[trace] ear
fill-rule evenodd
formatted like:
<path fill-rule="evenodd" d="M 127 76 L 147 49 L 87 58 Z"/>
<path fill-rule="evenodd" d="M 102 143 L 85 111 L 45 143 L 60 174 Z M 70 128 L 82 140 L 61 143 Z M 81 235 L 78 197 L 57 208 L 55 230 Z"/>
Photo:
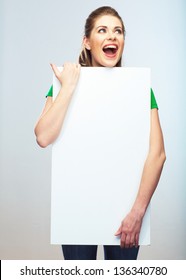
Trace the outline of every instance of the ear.
<path fill-rule="evenodd" d="M 87 50 L 91 50 L 90 42 L 88 38 L 85 36 L 84 36 L 83 40 L 83 44 L 84 46 Z"/>

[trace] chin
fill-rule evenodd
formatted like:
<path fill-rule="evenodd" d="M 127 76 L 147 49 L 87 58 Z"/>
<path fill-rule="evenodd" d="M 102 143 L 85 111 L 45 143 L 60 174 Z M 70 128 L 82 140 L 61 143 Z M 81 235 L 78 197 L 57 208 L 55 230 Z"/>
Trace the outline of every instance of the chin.
<path fill-rule="evenodd" d="M 97 59 L 97 61 L 94 61 L 92 64 L 92 66 L 103 67 L 105 67 L 112 68 L 116 66 L 120 59 L 121 58 L 110 59 L 100 58 L 102 59 Z"/>
<path fill-rule="evenodd" d="M 114 62 L 107 62 L 103 63 L 103 67 L 106 67 L 111 68 L 116 66 L 118 62 L 118 61 Z"/>

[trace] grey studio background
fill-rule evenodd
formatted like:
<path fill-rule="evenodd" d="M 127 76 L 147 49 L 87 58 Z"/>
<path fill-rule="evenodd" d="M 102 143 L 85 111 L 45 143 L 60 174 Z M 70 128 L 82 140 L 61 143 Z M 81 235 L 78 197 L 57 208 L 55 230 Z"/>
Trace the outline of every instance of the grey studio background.
<path fill-rule="evenodd" d="M 0 84 L 0 129 L 1 133 L 0 142 L 0 259 L 62 259 L 61 246 L 50 245 L 50 241 L 51 147 L 42 150 L 36 143 L 33 131 L 37 119 L 43 107 L 45 100 L 45 95 L 52 82 L 52 72 L 48 63 L 53 62 L 60 66 L 66 61 L 76 61 L 81 48 L 81 42 L 85 20 L 89 13 L 94 9 L 103 5 L 110 5 L 117 9 L 124 20 L 127 32 L 123 62 L 125 66 L 152 67 L 152 84 L 158 103 L 161 122 L 164 133 L 167 159 L 158 188 L 152 200 L 151 221 L 151 246 L 141 248 L 138 259 L 186 259 L 185 243 L 186 239 L 186 213 L 185 209 L 186 197 L 185 161 L 186 157 L 185 148 L 186 140 L 185 109 L 186 97 L 183 83 L 185 68 L 185 53 L 186 45 L 184 28 L 186 24 L 185 14 L 186 6 L 183 0 L 151 0 L 95 1 L 31 0 L 0 0 L 0 31 L 1 35 L 0 56 L 1 67 Z M 98 253 L 98 258 L 102 258 L 103 252 L 100 246 Z"/>

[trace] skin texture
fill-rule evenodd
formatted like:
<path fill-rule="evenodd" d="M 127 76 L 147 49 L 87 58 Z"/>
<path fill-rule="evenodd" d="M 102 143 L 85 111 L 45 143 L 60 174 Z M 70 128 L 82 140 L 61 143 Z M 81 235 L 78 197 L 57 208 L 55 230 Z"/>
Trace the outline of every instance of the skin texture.
<path fill-rule="evenodd" d="M 120 236 L 120 246 L 128 248 L 134 246 L 138 246 L 139 242 L 139 236 L 144 215 L 159 181 L 160 177 L 166 157 L 165 155 L 164 142 L 157 109 L 151 109 L 151 125 L 149 145 L 149 151 L 145 162 L 137 195 L 131 210 L 121 222 L 121 224 L 115 233 L 116 236 Z M 35 127 L 36 140 L 41 147 L 46 147 L 55 141 L 58 136 L 63 124 L 64 119 L 72 96 L 78 82 L 81 67 L 79 64 L 71 63 L 65 63 L 61 73 L 54 64 L 51 64 L 52 69 L 62 86 L 55 100 L 51 97 L 48 97 L 42 113 Z M 83 41 L 85 47 L 91 51 L 92 59 L 92 66 L 110 67 L 114 67 L 121 57 L 124 47 L 124 36 L 121 23 L 119 19 L 108 15 L 99 17 L 95 22 L 94 27 L 89 38 L 84 37 Z M 105 53 L 103 49 L 105 46 L 118 49 L 116 52 L 111 50 Z"/>

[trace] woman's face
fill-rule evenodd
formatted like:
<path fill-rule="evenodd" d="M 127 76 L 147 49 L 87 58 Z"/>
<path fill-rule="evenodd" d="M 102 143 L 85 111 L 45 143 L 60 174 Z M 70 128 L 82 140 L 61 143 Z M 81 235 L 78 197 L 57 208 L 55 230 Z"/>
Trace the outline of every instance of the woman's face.
<path fill-rule="evenodd" d="M 102 16 L 96 20 L 94 27 L 91 33 L 89 38 L 84 37 L 84 44 L 86 48 L 90 50 L 92 58 L 92 66 L 96 66 L 113 67 L 117 64 L 121 57 L 124 47 L 124 33 L 122 27 L 121 21 L 115 16 L 106 15 Z"/>

